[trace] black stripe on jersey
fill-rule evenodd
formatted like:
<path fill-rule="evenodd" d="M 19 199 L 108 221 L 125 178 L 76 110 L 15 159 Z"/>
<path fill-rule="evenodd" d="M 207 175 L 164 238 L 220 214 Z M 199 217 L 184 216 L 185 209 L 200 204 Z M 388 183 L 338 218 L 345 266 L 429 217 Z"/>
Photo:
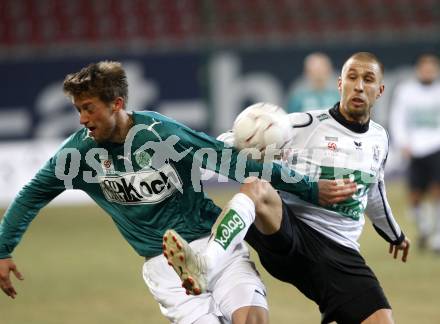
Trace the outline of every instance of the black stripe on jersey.
<path fill-rule="evenodd" d="M 389 220 L 391 219 L 385 202 L 385 197 L 383 188 L 383 184 L 380 180 L 378 183 L 378 187 L 381 198 L 382 203 L 386 217 L 389 226 L 393 233 L 396 238 L 397 239 L 393 240 L 387 236 L 388 235 L 379 228 L 373 224 L 373 225 L 375 229 L 379 234 L 383 238 L 390 243 L 397 245 L 401 243 L 404 240 L 405 236 L 403 232 L 404 231 L 402 231 L 400 236 L 399 237 L 396 230 L 393 226 L 391 221 Z"/>
<path fill-rule="evenodd" d="M 373 226 L 377 233 L 385 240 L 390 243 L 394 245 L 399 245 L 403 242 L 405 238 L 405 235 L 402 231 L 400 236 L 395 240 L 394 241 L 389 238 L 385 232 L 380 229 L 380 228 L 373 224 Z"/>
<path fill-rule="evenodd" d="M 302 124 L 298 124 L 292 125 L 292 128 L 301 128 L 306 127 L 312 124 L 313 118 L 311 114 L 310 113 L 306 113 L 309 117 L 309 121 L 306 122 Z"/>
<path fill-rule="evenodd" d="M 390 143 L 390 137 L 387 130 L 384 129 L 385 133 L 387 137 L 387 149 L 385 157 L 383 163 L 384 168 L 385 166 L 388 158 Z"/>

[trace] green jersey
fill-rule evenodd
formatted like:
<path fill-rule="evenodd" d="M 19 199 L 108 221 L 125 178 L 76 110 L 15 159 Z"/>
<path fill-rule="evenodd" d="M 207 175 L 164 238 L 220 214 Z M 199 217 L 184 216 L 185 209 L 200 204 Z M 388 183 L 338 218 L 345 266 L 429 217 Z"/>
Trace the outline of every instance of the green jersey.
<path fill-rule="evenodd" d="M 78 189 L 85 192 L 110 215 L 120 232 L 139 255 L 147 257 L 158 255 L 162 252 L 162 237 L 166 229 L 173 228 L 189 241 L 208 235 L 212 226 L 220 212 L 220 208 L 213 203 L 204 193 L 200 178 L 202 168 L 209 169 L 240 182 L 252 172 L 263 174 L 264 170 L 271 169 L 271 180 L 274 187 L 297 194 L 303 199 L 310 202 L 317 202 L 317 184 L 289 169 L 284 168 L 278 164 L 262 164 L 250 159 L 241 159 L 242 155 L 236 150 L 205 134 L 197 132 L 177 122 L 155 112 L 133 112 L 134 123 L 124 144 L 107 143 L 99 144 L 90 137 L 86 128 L 80 130 L 69 137 L 51 159 L 44 165 L 30 182 L 21 190 L 7 210 L 0 224 L 0 258 L 8 258 L 18 243 L 29 224 L 43 207 L 66 189 Z M 298 179 L 295 183 L 285 182 L 286 177 Z M 244 171 L 242 176 L 240 172 L 241 167 Z"/>
<path fill-rule="evenodd" d="M 321 109 L 332 106 L 341 99 L 338 91 L 333 89 L 314 90 L 303 89 L 305 90 L 298 90 L 294 95 L 289 98 L 287 105 L 287 110 L 289 113 L 300 112 L 304 112 L 312 110 Z"/>

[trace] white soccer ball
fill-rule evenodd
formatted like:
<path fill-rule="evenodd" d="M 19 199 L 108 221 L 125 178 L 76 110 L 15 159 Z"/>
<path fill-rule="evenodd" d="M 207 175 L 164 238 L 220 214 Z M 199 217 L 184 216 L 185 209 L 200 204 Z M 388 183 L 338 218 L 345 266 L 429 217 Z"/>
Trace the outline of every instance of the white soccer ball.
<path fill-rule="evenodd" d="M 255 148 L 263 153 L 268 146 L 272 149 L 283 149 L 292 140 L 293 134 L 292 127 L 287 113 L 280 107 L 273 104 L 260 102 L 248 107 L 238 115 L 234 122 L 233 128 L 234 138 L 234 146 L 239 150 Z"/>

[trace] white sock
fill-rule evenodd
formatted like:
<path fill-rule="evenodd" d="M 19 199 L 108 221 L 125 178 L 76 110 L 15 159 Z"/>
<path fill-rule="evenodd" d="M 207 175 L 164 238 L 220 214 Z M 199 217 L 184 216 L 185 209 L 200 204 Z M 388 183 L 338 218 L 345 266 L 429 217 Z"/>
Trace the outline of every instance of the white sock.
<path fill-rule="evenodd" d="M 432 242 L 432 246 L 436 251 L 440 251 L 440 201 L 436 201 L 435 203 L 434 201 L 434 220 L 433 218 L 434 224 L 434 230 Z"/>
<path fill-rule="evenodd" d="M 422 237 L 428 237 L 431 229 L 430 226 L 429 216 L 426 212 L 426 208 L 422 208 L 425 206 L 422 204 L 417 204 L 419 205 L 413 207 L 412 210 L 415 219 L 419 234 Z"/>
<path fill-rule="evenodd" d="M 235 247 L 244 240 L 244 238 L 250 226 L 255 221 L 255 204 L 248 196 L 242 193 L 237 193 L 229 202 L 218 218 L 212 229 L 212 234 L 207 245 L 207 247 L 203 254 L 209 272 L 215 271 L 215 267 L 222 262 L 227 255 L 231 254 Z"/>

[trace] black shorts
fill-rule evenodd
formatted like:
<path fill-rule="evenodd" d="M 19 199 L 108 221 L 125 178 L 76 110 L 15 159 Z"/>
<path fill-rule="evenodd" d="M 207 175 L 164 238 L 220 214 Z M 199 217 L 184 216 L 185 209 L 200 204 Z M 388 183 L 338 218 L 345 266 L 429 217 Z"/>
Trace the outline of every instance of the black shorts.
<path fill-rule="evenodd" d="M 418 190 L 423 192 L 427 190 L 431 185 L 435 184 L 440 185 L 440 151 L 424 157 L 418 158 L 412 158 L 410 161 L 409 168 L 408 172 L 409 184 L 411 190 Z"/>
<path fill-rule="evenodd" d="M 252 224 L 245 239 L 256 251 L 264 268 L 273 276 L 279 280 L 293 284 L 306 296 L 317 303 L 322 315 L 322 323 L 329 323 L 333 321 L 344 324 L 359 323 L 378 310 L 391 308 L 376 277 L 363 258 L 357 251 L 339 244 L 331 240 L 296 218 L 289 208 L 283 204 L 283 214 L 281 228 L 277 233 L 270 235 L 264 235 Z"/>

